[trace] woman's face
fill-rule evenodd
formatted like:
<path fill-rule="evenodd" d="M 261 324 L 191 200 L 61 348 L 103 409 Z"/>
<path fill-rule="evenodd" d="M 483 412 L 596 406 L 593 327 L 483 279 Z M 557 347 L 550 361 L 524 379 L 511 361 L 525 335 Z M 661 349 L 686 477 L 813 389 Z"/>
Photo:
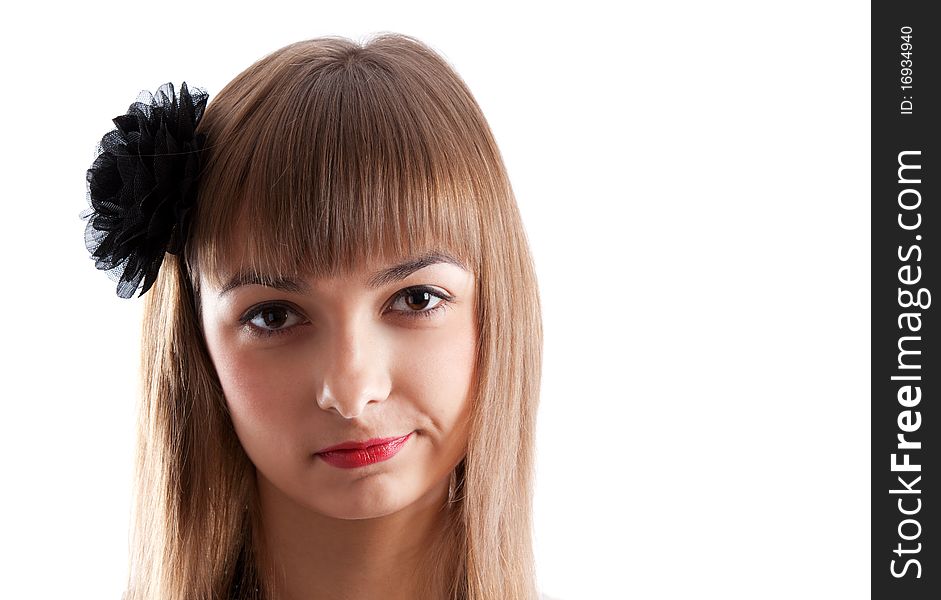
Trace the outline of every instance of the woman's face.
<path fill-rule="evenodd" d="M 476 358 L 475 275 L 437 255 L 411 265 L 405 257 L 390 264 L 371 263 L 347 277 L 318 280 L 305 278 L 268 286 L 231 272 L 221 290 L 200 279 L 202 321 L 209 352 L 221 382 L 237 436 L 256 468 L 260 486 L 285 500 L 327 516 L 348 519 L 374 518 L 395 512 L 438 490 L 464 455 Z M 318 455 L 321 450 L 344 442 L 408 436 L 391 457 L 376 450 Z"/>

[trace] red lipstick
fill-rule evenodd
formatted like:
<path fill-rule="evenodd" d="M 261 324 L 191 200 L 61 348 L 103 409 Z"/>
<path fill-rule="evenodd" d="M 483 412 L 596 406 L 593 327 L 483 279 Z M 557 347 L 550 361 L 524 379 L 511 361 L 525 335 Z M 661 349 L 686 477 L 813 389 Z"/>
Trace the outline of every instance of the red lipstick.
<path fill-rule="evenodd" d="M 377 438 L 361 442 L 351 441 L 345 442 L 323 449 L 315 454 L 329 464 L 341 468 L 356 468 L 388 460 L 397 454 L 414 432 L 398 438 Z"/>

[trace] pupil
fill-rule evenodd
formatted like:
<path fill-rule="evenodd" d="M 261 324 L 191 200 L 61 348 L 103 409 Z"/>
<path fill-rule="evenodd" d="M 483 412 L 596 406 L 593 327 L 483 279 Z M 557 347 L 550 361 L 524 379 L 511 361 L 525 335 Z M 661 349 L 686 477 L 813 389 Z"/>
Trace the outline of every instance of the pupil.
<path fill-rule="evenodd" d="M 284 319 L 282 314 L 283 312 L 281 309 L 274 308 L 263 311 L 263 317 L 266 325 L 271 326 L 277 326 L 283 324 Z"/>
<path fill-rule="evenodd" d="M 410 294 L 408 298 L 412 299 L 420 295 L 423 299 L 413 304 L 421 305 L 419 306 L 411 306 L 413 303 L 409 302 L 409 303 L 412 308 L 419 309 L 424 308 L 427 304 L 430 298 L 428 292 L 420 291 L 422 292 L 414 292 Z"/>

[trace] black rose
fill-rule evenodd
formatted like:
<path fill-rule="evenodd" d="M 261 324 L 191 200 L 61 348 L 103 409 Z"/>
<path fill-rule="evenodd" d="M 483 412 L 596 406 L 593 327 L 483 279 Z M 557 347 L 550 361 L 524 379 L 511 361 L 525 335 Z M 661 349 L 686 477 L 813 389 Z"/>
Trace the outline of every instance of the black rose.
<path fill-rule="evenodd" d="M 85 232 L 86 245 L 98 269 L 105 270 L 117 284 L 117 295 L 129 299 L 140 286 L 142 296 L 154 284 L 165 253 L 180 254 L 187 238 L 189 218 L 196 199 L 201 154 L 206 136 L 195 132 L 209 95 L 195 87 L 192 96 L 184 81 L 177 100 L 172 83 L 162 84 L 153 97 L 148 91 L 142 92 L 126 113 L 113 119 L 117 128 L 104 135 L 98 147 L 98 155 L 87 174 L 89 208 L 79 216 L 87 221 Z"/>

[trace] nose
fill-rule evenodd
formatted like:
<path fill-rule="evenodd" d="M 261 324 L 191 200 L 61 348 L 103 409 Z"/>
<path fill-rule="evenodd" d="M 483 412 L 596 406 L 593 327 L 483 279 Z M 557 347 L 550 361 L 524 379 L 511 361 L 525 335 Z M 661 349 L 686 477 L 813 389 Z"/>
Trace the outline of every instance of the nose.
<path fill-rule="evenodd" d="M 359 418 L 370 403 L 381 401 L 389 395 L 390 382 L 383 350 L 383 345 L 377 334 L 366 331 L 367 326 L 359 327 L 351 326 L 333 334 L 332 340 L 325 342 L 325 359 L 320 363 L 325 366 L 322 375 L 322 384 L 317 394 L 316 400 L 319 407 L 327 411 L 335 411 L 345 419 Z"/>

